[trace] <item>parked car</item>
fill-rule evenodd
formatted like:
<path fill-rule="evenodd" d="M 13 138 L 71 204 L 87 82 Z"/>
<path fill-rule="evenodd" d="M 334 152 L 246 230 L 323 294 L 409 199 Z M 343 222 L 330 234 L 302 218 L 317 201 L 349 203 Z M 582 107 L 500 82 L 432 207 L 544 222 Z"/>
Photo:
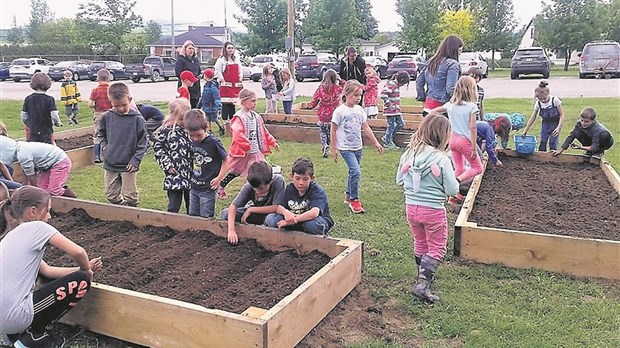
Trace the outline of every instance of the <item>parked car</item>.
<path fill-rule="evenodd" d="M 307 78 L 315 78 L 322 81 L 324 73 L 329 69 L 332 69 L 339 73 L 340 69 L 340 62 L 333 54 L 327 53 L 316 53 L 314 54 L 305 54 L 298 57 L 295 63 L 295 69 L 296 79 L 300 82 Z"/>
<path fill-rule="evenodd" d="M 526 75 L 531 74 L 542 74 L 544 79 L 549 77 L 551 64 L 543 48 L 537 47 L 532 47 L 530 48 L 520 48 L 516 50 L 511 62 L 511 79 L 517 79 L 522 74 Z"/>
<path fill-rule="evenodd" d="M 258 55 L 253 58 L 250 65 L 251 71 L 251 77 L 252 81 L 257 82 L 261 79 L 264 65 L 269 64 L 274 64 L 276 68 L 281 69 L 287 66 L 285 57 L 277 55 Z"/>
<path fill-rule="evenodd" d="M 373 67 L 381 79 L 388 77 L 387 71 L 388 67 L 388 64 L 386 60 L 381 57 L 377 56 L 366 56 L 368 57 L 363 57 L 365 61 L 367 66 Z"/>
<path fill-rule="evenodd" d="M 241 64 L 242 64 L 243 74 L 243 79 L 245 80 L 247 79 L 251 79 L 251 69 L 248 64 L 242 61 Z"/>
<path fill-rule="evenodd" d="M 40 58 L 20 58 L 12 61 L 9 70 L 10 78 L 15 82 L 19 82 L 24 79 L 31 79 L 34 74 L 38 72 L 42 72 L 47 74 L 50 68 L 53 64 L 49 60 Z"/>
<path fill-rule="evenodd" d="M 130 64 L 125 67 L 126 73 L 131 76 L 131 80 L 135 83 L 139 83 L 141 79 L 149 79 L 153 82 L 157 82 L 162 78 L 166 81 L 168 81 L 170 77 L 176 77 L 175 70 L 176 59 L 171 57 L 147 56 L 144 59 L 142 64 Z"/>
<path fill-rule="evenodd" d="M 10 64 L 10 62 L 0 62 L 0 80 L 3 81 L 4 81 L 10 78 L 9 70 Z"/>
<path fill-rule="evenodd" d="M 390 61 L 388 65 L 387 74 L 389 78 L 393 78 L 398 71 L 403 70 L 409 73 L 411 80 L 416 80 L 418 73 L 421 71 L 425 64 L 424 59 L 417 55 L 397 55 Z"/>
<path fill-rule="evenodd" d="M 603 42 L 592 42 L 585 45 L 580 55 L 579 68 L 579 78 L 583 79 L 589 76 L 613 76 L 620 77 L 620 45 L 618 42 L 610 41 L 605 41 Z"/>
<path fill-rule="evenodd" d="M 95 61 L 90 64 L 89 68 L 89 72 L 90 80 L 95 81 L 97 77 L 97 72 L 101 69 L 106 68 L 110 73 L 110 78 L 113 82 L 113 80 L 124 79 L 128 79 L 129 77 L 125 70 L 125 66 L 121 63 L 117 61 Z"/>
<path fill-rule="evenodd" d="M 89 67 L 91 63 L 87 61 L 62 61 L 53 66 L 49 69 L 48 74 L 53 81 L 59 81 L 64 79 L 64 72 L 67 70 L 71 71 L 73 76 L 73 80 L 77 81 L 81 79 L 89 79 Z"/>
<path fill-rule="evenodd" d="M 468 74 L 469 70 L 473 68 L 477 68 L 481 70 L 484 78 L 488 77 L 488 64 L 479 52 L 462 52 L 459 56 L 459 62 L 461 69 L 461 74 L 465 75 Z"/>

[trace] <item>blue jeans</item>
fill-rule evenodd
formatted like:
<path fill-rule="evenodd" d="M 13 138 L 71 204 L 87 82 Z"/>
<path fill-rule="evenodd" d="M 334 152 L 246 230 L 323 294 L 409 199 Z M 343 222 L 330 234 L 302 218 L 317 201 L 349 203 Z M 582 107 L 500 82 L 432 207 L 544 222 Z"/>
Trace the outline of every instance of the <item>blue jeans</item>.
<path fill-rule="evenodd" d="M 249 224 L 260 225 L 264 224 L 267 214 L 260 214 L 252 213 L 247 217 L 246 222 Z M 240 222 L 243 215 L 248 208 L 249 207 L 240 207 L 236 209 L 235 220 L 236 222 Z M 223 209 L 220 216 L 220 220 L 227 221 L 228 219 L 228 215 L 229 207 Z"/>
<path fill-rule="evenodd" d="M 355 200 L 359 199 L 359 183 L 361 175 L 361 169 L 362 149 L 354 151 L 346 150 L 341 150 L 340 153 L 348 168 L 348 175 L 347 182 L 345 190 L 346 196 L 351 200 Z"/>
<path fill-rule="evenodd" d="M 179 213 L 183 199 L 185 201 L 185 205 L 186 213 L 189 214 L 189 199 L 190 197 L 189 190 L 167 190 L 168 203 L 167 208 L 167 212 Z"/>
<path fill-rule="evenodd" d="M 214 214 L 216 195 L 216 191 L 209 189 L 200 190 L 191 188 L 190 193 L 189 215 L 194 216 L 199 216 L 207 218 L 213 218 Z"/>
<path fill-rule="evenodd" d="M 396 115 L 398 116 L 386 116 L 387 121 L 388 125 L 386 130 L 385 139 L 386 144 L 389 144 L 393 142 L 394 136 L 398 131 L 404 127 L 404 123 L 401 115 Z"/>
<path fill-rule="evenodd" d="M 284 113 L 287 114 L 292 114 L 292 106 L 293 102 L 291 101 L 282 101 L 283 105 Z"/>
<path fill-rule="evenodd" d="M 559 136 L 553 136 L 552 134 L 559 124 L 559 122 L 544 122 L 543 120 L 541 129 L 539 151 L 546 152 L 547 150 L 547 142 L 549 142 L 549 146 L 550 150 L 557 150 Z"/>
<path fill-rule="evenodd" d="M 295 230 L 304 232 L 309 234 L 326 236 L 331 228 L 334 224 L 332 218 L 327 218 L 323 216 L 319 216 L 314 219 L 293 225 L 286 226 L 285 229 L 288 230 Z M 284 220 L 284 216 L 276 213 L 272 213 L 267 215 L 266 219 L 264 224 L 269 227 L 277 228 L 278 222 Z"/>

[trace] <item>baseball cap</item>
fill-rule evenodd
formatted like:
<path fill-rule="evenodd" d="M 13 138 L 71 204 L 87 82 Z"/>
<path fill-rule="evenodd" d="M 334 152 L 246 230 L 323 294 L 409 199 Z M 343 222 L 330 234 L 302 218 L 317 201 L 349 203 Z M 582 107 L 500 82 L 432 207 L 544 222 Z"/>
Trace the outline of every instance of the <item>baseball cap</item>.
<path fill-rule="evenodd" d="M 203 72 L 203 76 L 210 79 L 214 77 L 215 75 L 215 71 L 212 69 L 205 69 Z"/>
<path fill-rule="evenodd" d="M 182 80 L 188 80 L 193 83 L 197 82 L 198 80 L 194 74 L 190 71 L 183 71 L 182 73 L 181 71 L 180 78 Z"/>

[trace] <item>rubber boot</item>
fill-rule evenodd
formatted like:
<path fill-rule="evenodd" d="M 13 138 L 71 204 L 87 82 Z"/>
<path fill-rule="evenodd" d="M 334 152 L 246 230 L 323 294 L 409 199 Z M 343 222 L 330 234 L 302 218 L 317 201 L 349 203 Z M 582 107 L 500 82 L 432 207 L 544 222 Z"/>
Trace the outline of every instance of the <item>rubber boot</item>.
<path fill-rule="evenodd" d="M 439 301 L 440 299 L 439 297 L 431 293 L 430 288 L 433 280 L 437 271 L 440 261 L 432 258 L 428 255 L 424 255 L 421 259 L 421 263 L 419 268 L 419 272 L 418 279 L 414 287 L 413 292 L 415 296 L 421 300 L 431 303 Z"/>
<path fill-rule="evenodd" d="M 72 198 L 77 198 L 76 194 L 67 186 L 65 185 L 64 187 L 63 185 L 64 191 L 62 195 L 62 196 Z"/>
<path fill-rule="evenodd" d="M 95 144 L 94 147 L 94 162 L 97 163 L 102 163 L 100 156 L 100 144 Z"/>

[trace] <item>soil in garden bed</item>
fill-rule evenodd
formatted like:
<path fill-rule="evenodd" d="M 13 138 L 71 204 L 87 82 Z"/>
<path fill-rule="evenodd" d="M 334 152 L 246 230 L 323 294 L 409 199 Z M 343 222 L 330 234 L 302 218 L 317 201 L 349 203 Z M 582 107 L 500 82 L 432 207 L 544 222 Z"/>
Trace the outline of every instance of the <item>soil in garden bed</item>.
<path fill-rule="evenodd" d="M 562 163 L 533 161 L 522 158 L 510 158 L 502 156 L 503 168 L 495 168 L 487 167 L 469 220 L 477 222 L 479 226 L 562 235 L 620 241 L 620 196 L 613 188 L 599 166 L 589 163 Z"/>
<path fill-rule="evenodd" d="M 302 255 L 293 250 L 276 252 L 265 249 L 254 240 L 243 240 L 236 246 L 230 245 L 225 239 L 204 231 L 189 231 L 179 232 L 163 227 L 137 227 L 129 222 L 105 221 L 91 218 L 84 210 L 74 209 L 70 213 L 57 215 L 49 222 L 65 235 L 85 248 L 91 257 L 102 256 L 105 267 L 103 271 L 94 277 L 97 282 L 122 288 L 179 300 L 234 313 L 241 313 L 251 306 L 269 309 L 298 287 L 330 261 L 329 257 L 317 251 Z M 72 265 L 71 259 L 49 246 L 45 259 L 50 265 Z"/>
<path fill-rule="evenodd" d="M 57 146 L 61 148 L 66 151 L 76 149 L 93 145 L 93 139 L 92 135 L 82 135 L 84 136 L 67 138 L 65 139 L 55 140 Z"/>

